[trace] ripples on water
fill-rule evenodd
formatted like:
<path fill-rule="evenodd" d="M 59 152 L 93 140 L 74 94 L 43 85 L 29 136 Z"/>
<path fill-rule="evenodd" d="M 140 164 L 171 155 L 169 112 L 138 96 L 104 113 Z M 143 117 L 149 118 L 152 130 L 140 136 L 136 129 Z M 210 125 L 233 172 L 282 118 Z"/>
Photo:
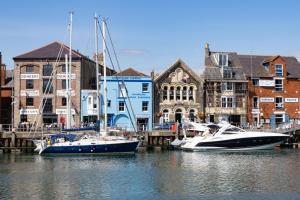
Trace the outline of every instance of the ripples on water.
<path fill-rule="evenodd" d="M 170 151 L 158 153 L 149 153 L 124 156 L 79 156 L 57 157 L 44 157 L 37 155 L 12 155 L 6 154 L 0 155 L 0 199 L 201 199 L 300 199 L 300 150 L 284 150 L 282 151 L 266 151 L 250 153 L 202 152 L 191 153 L 176 151 Z"/>

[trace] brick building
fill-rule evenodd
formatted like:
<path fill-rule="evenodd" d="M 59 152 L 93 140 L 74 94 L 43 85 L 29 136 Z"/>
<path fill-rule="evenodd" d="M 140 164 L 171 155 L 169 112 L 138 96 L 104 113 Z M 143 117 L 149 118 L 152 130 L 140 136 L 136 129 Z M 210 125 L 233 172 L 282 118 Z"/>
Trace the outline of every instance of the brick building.
<path fill-rule="evenodd" d="M 69 47 L 59 42 L 53 42 L 47 45 L 15 57 L 13 58 L 15 63 L 14 70 L 14 98 L 15 96 L 14 105 L 14 127 L 18 126 L 20 122 L 34 123 L 40 126 L 43 124 L 59 123 L 62 119 L 66 117 L 66 79 L 65 54 L 69 54 Z M 95 62 L 77 51 L 72 50 L 71 89 L 72 87 L 71 98 L 72 126 L 80 126 L 80 120 L 81 104 L 80 102 L 82 89 L 96 89 L 96 68 Z M 110 73 L 109 68 L 107 73 Z M 100 66 L 100 73 L 102 70 Z"/>
<path fill-rule="evenodd" d="M 249 93 L 247 119 L 250 125 L 257 126 L 271 127 L 274 128 L 280 126 L 284 123 L 290 122 L 295 123 L 299 123 L 300 115 L 300 106 L 299 102 L 300 90 L 300 64 L 295 57 L 271 56 L 247 55 L 238 55 L 239 59 L 242 66 L 247 77 Z"/>

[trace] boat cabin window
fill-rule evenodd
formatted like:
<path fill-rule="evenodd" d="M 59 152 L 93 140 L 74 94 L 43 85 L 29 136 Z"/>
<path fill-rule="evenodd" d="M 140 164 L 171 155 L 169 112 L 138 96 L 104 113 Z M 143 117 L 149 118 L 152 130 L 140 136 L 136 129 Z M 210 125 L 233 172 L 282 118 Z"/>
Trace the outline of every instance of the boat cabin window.
<path fill-rule="evenodd" d="M 246 131 L 237 127 L 230 127 L 226 129 L 223 133 L 224 134 L 236 134 L 240 132 L 244 132 Z"/>

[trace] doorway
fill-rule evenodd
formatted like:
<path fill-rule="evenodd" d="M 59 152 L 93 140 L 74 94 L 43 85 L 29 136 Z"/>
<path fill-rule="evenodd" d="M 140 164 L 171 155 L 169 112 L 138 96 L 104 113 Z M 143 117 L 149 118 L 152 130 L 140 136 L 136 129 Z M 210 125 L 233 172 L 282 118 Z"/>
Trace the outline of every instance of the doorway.
<path fill-rule="evenodd" d="M 138 131 L 144 131 L 148 130 L 148 118 L 137 118 L 137 125 Z"/>
<path fill-rule="evenodd" d="M 182 110 L 181 109 L 177 109 L 175 112 L 175 122 L 177 122 L 181 123 L 182 115 Z"/>

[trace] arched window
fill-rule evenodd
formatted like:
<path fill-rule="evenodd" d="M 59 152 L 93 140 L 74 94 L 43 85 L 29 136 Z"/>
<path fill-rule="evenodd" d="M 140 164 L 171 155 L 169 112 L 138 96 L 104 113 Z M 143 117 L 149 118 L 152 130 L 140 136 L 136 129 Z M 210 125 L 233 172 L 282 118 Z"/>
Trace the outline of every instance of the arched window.
<path fill-rule="evenodd" d="M 183 88 L 183 100 L 187 100 L 187 87 L 185 85 Z"/>
<path fill-rule="evenodd" d="M 193 89 L 194 89 L 191 85 L 189 92 L 189 100 L 194 100 L 193 97 L 194 93 L 193 95 L 194 92 Z"/>
<path fill-rule="evenodd" d="M 167 100 L 168 97 L 167 96 L 168 87 L 166 86 L 164 86 L 163 91 L 163 99 L 164 101 Z"/>
<path fill-rule="evenodd" d="M 181 91 L 180 92 L 181 88 L 178 86 L 176 89 L 176 100 L 180 100 L 180 99 L 181 93 L 180 95 Z"/>
<path fill-rule="evenodd" d="M 174 100 L 174 87 L 172 87 L 174 86 L 170 87 L 170 100 Z"/>

